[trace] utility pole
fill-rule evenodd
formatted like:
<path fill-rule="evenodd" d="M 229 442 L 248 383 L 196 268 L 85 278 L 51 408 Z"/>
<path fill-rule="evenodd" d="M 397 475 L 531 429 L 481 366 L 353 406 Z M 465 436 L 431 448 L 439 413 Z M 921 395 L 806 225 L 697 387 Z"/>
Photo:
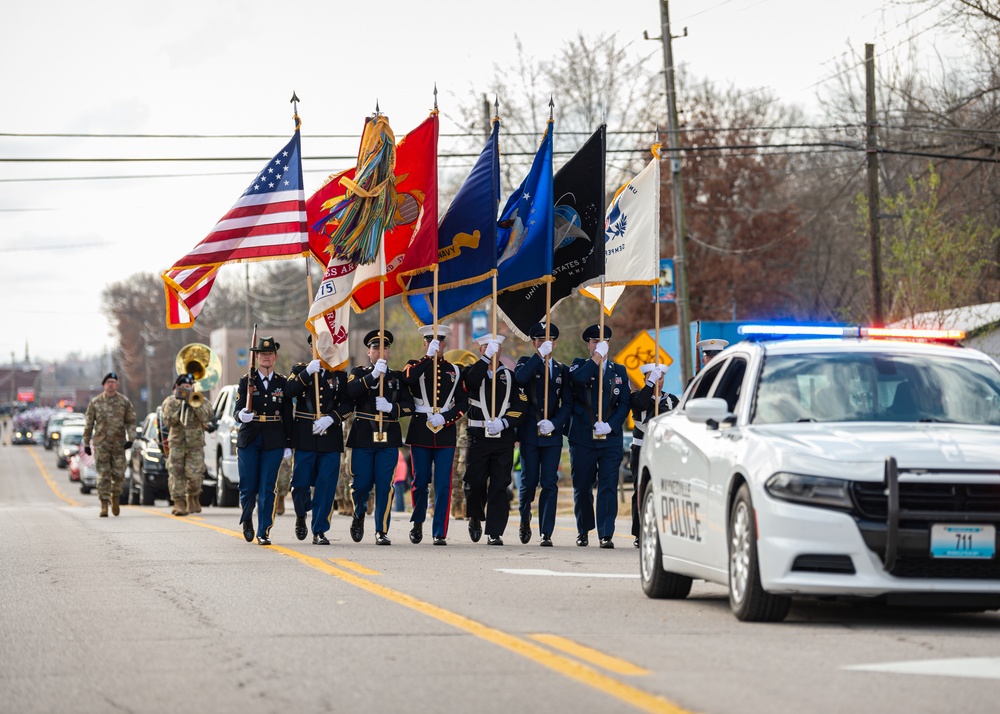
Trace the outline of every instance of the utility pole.
<path fill-rule="evenodd" d="M 876 115 L 874 45 L 869 43 L 865 47 L 866 93 L 866 119 L 867 139 L 866 143 L 868 215 L 869 224 L 872 316 L 872 324 L 879 327 L 884 326 L 882 308 L 880 252 L 879 217 L 880 203 L 878 181 L 878 172 L 879 168 L 877 138 L 877 119 Z"/>
<path fill-rule="evenodd" d="M 668 0 L 660 0 L 661 38 L 663 48 L 666 90 L 668 131 L 667 136 L 672 179 L 674 230 L 674 275 L 676 286 L 675 302 L 677 313 L 682 385 L 686 384 L 693 374 L 690 338 L 690 325 L 686 263 L 686 233 L 684 219 L 684 201 L 679 148 L 675 91 L 675 69 L 672 54 L 672 37 L 670 33 L 669 6 Z"/>

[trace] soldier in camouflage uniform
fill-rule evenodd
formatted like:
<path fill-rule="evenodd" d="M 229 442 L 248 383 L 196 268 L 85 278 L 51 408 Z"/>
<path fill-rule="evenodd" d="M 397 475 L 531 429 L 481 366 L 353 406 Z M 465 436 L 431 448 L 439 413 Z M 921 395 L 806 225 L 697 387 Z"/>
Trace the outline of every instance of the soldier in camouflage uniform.
<path fill-rule="evenodd" d="M 100 517 L 107 517 L 109 502 L 113 515 L 118 516 L 120 512 L 119 496 L 123 487 L 125 466 L 125 450 L 131 447 L 136 425 L 136 414 L 129 400 L 118 392 L 118 379 L 115 372 L 109 372 L 102 381 L 104 392 L 93 399 L 87 407 L 83 439 L 85 454 L 95 456 L 95 466 L 98 473 L 97 489 L 101 504 Z"/>
<path fill-rule="evenodd" d="M 352 516 L 354 511 L 353 497 L 351 490 L 351 450 L 345 448 L 345 452 L 341 460 L 339 478 L 336 493 L 336 502 L 338 515 Z M 347 417 L 342 426 L 345 432 L 349 432 L 354 418 L 353 413 Z"/>
<path fill-rule="evenodd" d="M 283 515 L 285 511 L 284 499 L 289 494 L 294 461 L 294 453 L 292 457 L 283 458 L 279 468 L 276 489 L 276 498 L 275 515 Z"/>
<path fill-rule="evenodd" d="M 169 448 L 167 460 L 171 498 L 174 502 L 172 514 L 178 516 L 201 512 L 200 499 L 205 468 L 204 457 L 205 433 L 216 429 L 213 410 L 206 399 L 199 408 L 192 408 L 188 402 L 193 392 L 194 378 L 189 374 L 182 374 L 175 380 L 174 393 L 166 398 L 160 408 L 160 425 L 161 433 L 165 432 Z"/>
<path fill-rule="evenodd" d="M 469 442 L 467 431 L 467 419 L 461 419 L 457 425 L 456 446 L 453 465 L 451 513 L 453 518 L 463 520 L 466 516 L 466 499 L 464 478 L 466 470 L 466 461 Z"/>

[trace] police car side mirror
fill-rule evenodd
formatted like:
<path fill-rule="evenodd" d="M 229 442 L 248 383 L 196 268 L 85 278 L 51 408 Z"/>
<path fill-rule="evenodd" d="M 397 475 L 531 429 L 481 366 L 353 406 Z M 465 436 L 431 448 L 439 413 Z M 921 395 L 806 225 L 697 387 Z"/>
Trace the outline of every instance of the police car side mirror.
<path fill-rule="evenodd" d="M 730 416 L 727 402 L 723 399 L 719 398 L 697 398 L 689 401 L 685 406 L 685 415 L 691 422 L 702 423 L 714 422 L 714 428 L 718 428 L 718 423 Z"/>

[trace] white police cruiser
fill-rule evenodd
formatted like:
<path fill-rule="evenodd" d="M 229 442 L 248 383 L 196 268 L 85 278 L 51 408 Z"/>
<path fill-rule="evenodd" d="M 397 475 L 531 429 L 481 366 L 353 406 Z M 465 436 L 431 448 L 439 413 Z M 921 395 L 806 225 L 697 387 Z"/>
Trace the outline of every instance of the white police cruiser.
<path fill-rule="evenodd" d="M 786 616 L 793 596 L 881 599 L 888 603 L 983 610 L 1000 608 L 1000 565 L 996 527 L 1000 521 L 1000 366 L 985 354 L 956 346 L 964 333 L 864 328 L 742 327 L 748 339 L 724 350 L 692 381 L 676 411 L 651 419 L 641 451 L 637 477 L 641 508 L 641 584 L 648 597 L 684 598 L 696 578 L 727 585 L 732 612 L 743 621 L 779 621 Z M 755 332 L 785 333 L 780 339 Z"/>

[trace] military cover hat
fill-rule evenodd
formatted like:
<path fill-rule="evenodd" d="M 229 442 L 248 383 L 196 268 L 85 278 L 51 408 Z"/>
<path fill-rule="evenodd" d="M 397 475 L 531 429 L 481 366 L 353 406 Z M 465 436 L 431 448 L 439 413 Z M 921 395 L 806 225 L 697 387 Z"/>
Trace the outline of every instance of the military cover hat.
<path fill-rule="evenodd" d="M 110 378 L 118 382 L 118 377 L 116 372 L 112 371 L 105 375 L 101 383 L 103 386 Z"/>
<path fill-rule="evenodd" d="M 594 339 L 600 339 L 600 326 L 597 324 L 590 326 L 583 331 L 582 338 L 585 342 Z M 607 340 L 611 338 L 613 333 L 609 326 L 605 325 L 604 328 L 604 340 Z"/>
<path fill-rule="evenodd" d="M 544 322 L 537 322 L 529 328 L 528 335 L 530 339 L 545 339 L 546 328 Z M 549 325 L 549 339 L 557 339 L 559 336 L 559 329 L 555 324 L 551 323 Z"/>
<path fill-rule="evenodd" d="M 384 331 L 384 336 L 377 328 L 367 333 L 364 338 L 364 343 L 366 347 L 372 347 L 374 343 L 383 341 L 387 342 L 387 346 L 391 346 L 394 340 L 393 334 L 387 330 Z"/>
<path fill-rule="evenodd" d="M 494 337 L 492 333 L 488 333 L 478 338 L 476 338 L 476 342 L 480 345 L 485 345 L 492 340 L 495 340 L 498 344 L 502 344 L 505 339 L 505 335 L 498 335 Z"/>
<path fill-rule="evenodd" d="M 275 341 L 272 336 L 258 338 L 257 346 L 251 348 L 250 351 L 255 352 L 277 352 L 280 348 L 280 344 Z"/>
<path fill-rule="evenodd" d="M 713 338 L 699 341 L 696 346 L 704 353 L 716 353 L 720 352 L 730 344 L 727 340 Z"/>
<path fill-rule="evenodd" d="M 430 340 L 435 339 L 434 334 L 434 325 L 426 325 L 418 328 L 418 332 L 423 336 L 425 340 Z M 446 325 L 439 324 L 437 327 L 436 339 L 441 340 L 445 340 L 451 332 L 451 327 Z"/>
<path fill-rule="evenodd" d="M 190 385 L 194 385 L 194 379 L 192 375 L 188 374 L 182 374 L 177 377 L 174 386 L 175 388 L 184 384 Z"/>

